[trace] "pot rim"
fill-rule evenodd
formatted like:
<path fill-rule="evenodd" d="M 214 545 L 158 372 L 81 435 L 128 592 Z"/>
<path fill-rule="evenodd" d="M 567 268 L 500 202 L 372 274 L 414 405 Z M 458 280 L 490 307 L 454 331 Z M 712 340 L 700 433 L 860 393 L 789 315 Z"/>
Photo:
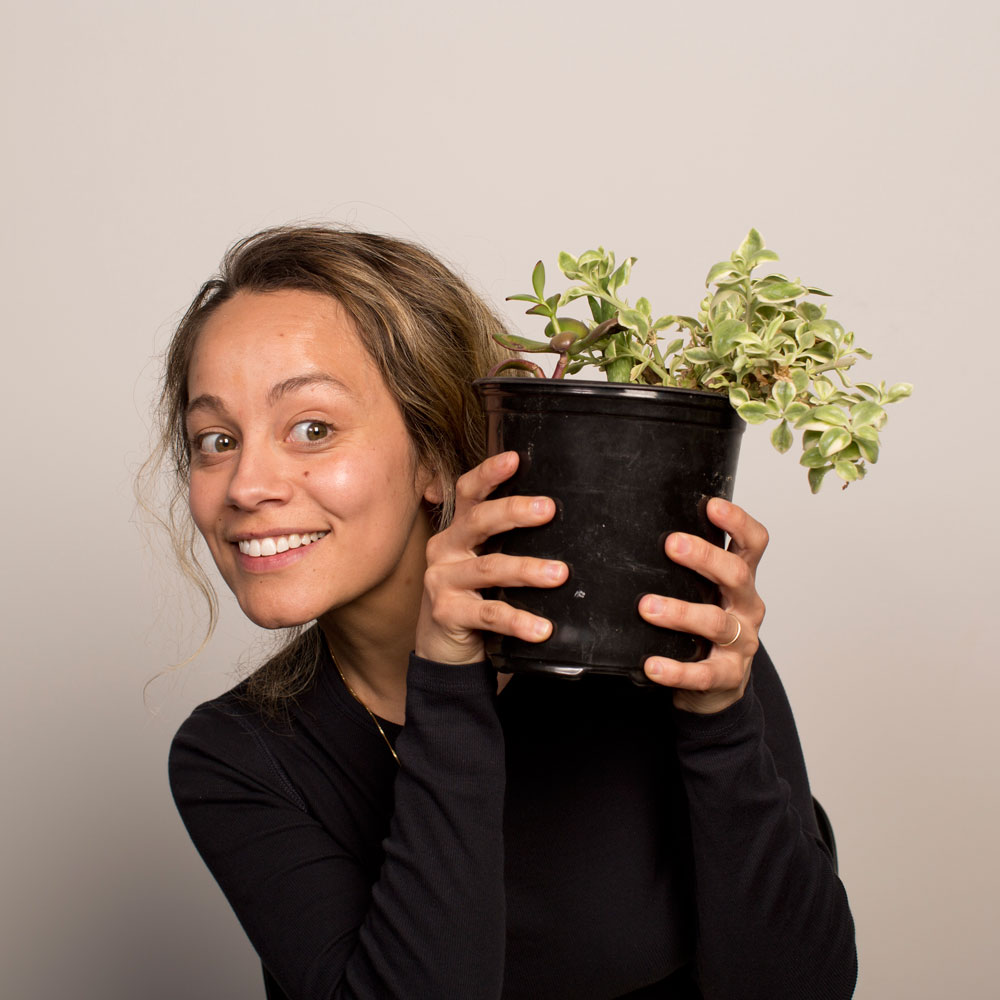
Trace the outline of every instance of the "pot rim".
<path fill-rule="evenodd" d="M 492 389 L 520 392 L 532 391 L 562 395 L 597 396 L 634 396 L 647 395 L 650 391 L 678 396 L 687 395 L 705 403 L 714 398 L 727 407 L 731 406 L 728 394 L 710 390 L 581 379 L 571 378 L 557 379 L 528 376 L 497 376 L 474 379 L 472 385 L 481 394 Z"/>

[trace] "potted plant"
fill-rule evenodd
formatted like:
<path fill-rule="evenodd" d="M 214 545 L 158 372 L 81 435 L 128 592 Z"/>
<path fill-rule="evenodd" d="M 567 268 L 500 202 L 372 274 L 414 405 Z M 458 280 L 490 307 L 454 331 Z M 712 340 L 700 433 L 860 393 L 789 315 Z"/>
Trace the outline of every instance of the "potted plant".
<path fill-rule="evenodd" d="M 713 587 L 701 577 L 668 561 L 662 548 L 666 534 L 680 529 L 722 544 L 722 535 L 703 511 L 710 496 L 732 497 L 740 438 L 746 424 L 774 423 L 770 441 L 779 452 L 789 452 L 798 431 L 810 488 L 815 494 L 831 471 L 846 486 L 862 478 L 878 458 L 886 405 L 911 394 L 911 385 L 851 381 L 848 373 L 857 360 L 872 356 L 813 299 L 829 293 L 777 273 L 754 274 L 760 266 L 778 259 L 753 228 L 737 250 L 709 270 L 698 316 L 667 314 L 656 318 L 646 297 L 631 303 L 623 296 L 636 258 L 617 263 L 614 254 L 599 247 L 575 257 L 561 252 L 557 263 L 571 286 L 546 296 L 544 263 L 534 265 L 531 292 L 509 297 L 530 303 L 527 313 L 545 319 L 545 341 L 507 334 L 495 338 L 517 354 L 476 384 L 487 412 L 490 453 L 514 449 L 521 455 L 518 471 L 501 492 L 549 495 L 557 501 L 557 515 L 549 525 L 506 533 L 495 543 L 506 552 L 563 558 L 570 566 L 569 581 L 552 591 L 508 589 L 501 598 L 553 620 L 552 637 L 538 645 L 497 638 L 491 651 L 501 667 L 575 674 L 587 671 L 625 674 L 642 683 L 642 663 L 652 652 L 692 660 L 707 653 L 704 639 L 651 627 L 638 616 L 638 598 L 651 590 L 702 603 L 718 599 Z M 552 353 L 557 357 L 551 378 L 523 353 Z M 566 379 L 590 366 L 605 374 L 607 382 Z M 566 315 L 566 308 L 581 298 L 590 310 L 588 318 Z"/>

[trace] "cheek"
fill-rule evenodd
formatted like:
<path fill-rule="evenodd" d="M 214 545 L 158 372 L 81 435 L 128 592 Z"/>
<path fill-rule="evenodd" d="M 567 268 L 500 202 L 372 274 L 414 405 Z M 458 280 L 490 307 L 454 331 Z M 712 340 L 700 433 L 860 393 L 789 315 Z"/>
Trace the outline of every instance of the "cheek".
<path fill-rule="evenodd" d="M 188 505 L 193 520 L 197 528 L 203 535 L 207 535 L 212 526 L 218 518 L 220 509 L 218 493 L 219 489 L 212 478 L 193 471 L 189 480 L 189 494 Z"/>

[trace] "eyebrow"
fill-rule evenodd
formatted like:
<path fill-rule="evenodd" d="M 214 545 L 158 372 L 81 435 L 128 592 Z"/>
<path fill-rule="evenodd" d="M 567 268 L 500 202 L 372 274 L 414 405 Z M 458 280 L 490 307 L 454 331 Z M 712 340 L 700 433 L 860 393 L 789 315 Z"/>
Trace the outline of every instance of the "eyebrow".
<path fill-rule="evenodd" d="M 322 372 L 315 372 L 291 377 L 273 385 L 267 392 L 267 402 L 273 405 L 288 394 L 317 385 L 328 386 L 349 395 L 354 394 L 343 382 L 332 375 Z M 211 394 L 202 394 L 189 402 L 185 411 L 186 417 L 199 410 L 206 410 L 227 413 L 227 408 L 221 397 Z"/>

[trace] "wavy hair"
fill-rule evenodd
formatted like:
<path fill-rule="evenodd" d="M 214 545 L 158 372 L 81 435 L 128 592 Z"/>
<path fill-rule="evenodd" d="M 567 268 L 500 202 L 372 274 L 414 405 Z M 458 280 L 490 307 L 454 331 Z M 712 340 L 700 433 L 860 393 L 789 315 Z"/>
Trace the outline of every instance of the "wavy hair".
<path fill-rule="evenodd" d="M 179 567 L 205 598 L 209 618 L 205 641 L 211 636 L 218 616 L 217 596 L 195 552 L 196 531 L 187 507 L 191 453 L 185 425 L 189 367 L 198 335 L 213 312 L 239 292 L 262 293 L 291 289 L 318 292 L 336 299 L 351 319 L 361 341 L 397 403 L 420 462 L 438 476 L 445 490 L 442 504 L 431 512 L 436 530 L 448 524 L 454 512 L 454 484 L 460 474 L 481 461 L 485 454 L 485 422 L 471 383 L 508 354 L 490 336 L 505 329 L 501 320 L 459 276 L 421 246 L 395 238 L 325 226 L 285 226 L 267 229 L 237 241 L 225 254 L 218 274 L 203 284 L 180 321 L 167 350 L 157 412 L 159 437 L 139 476 L 139 502 L 149 511 L 152 486 L 165 472 L 171 484 L 164 515 L 157 518 L 167 529 Z M 289 642 L 247 680 L 247 694 L 256 705 L 273 709 L 311 685 L 319 660 L 319 629 L 299 627 Z"/>

